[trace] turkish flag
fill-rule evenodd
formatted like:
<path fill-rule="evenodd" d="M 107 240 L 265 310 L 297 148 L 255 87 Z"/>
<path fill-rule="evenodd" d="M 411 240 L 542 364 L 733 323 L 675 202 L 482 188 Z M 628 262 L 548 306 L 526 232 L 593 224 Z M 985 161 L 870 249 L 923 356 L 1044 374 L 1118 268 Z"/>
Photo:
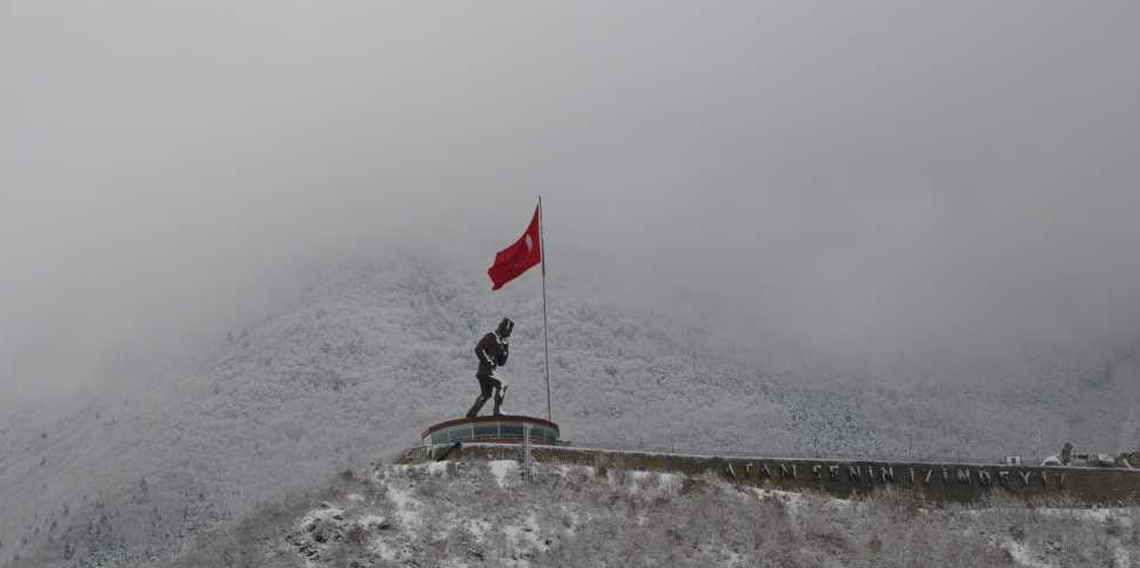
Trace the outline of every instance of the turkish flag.
<path fill-rule="evenodd" d="M 541 203 L 536 209 L 533 217 L 528 227 L 521 237 L 513 244 L 497 253 L 493 265 L 487 270 L 493 284 L 492 290 L 497 290 L 510 281 L 518 277 L 532 267 L 542 262 L 542 249 L 540 225 L 541 221 Z"/>

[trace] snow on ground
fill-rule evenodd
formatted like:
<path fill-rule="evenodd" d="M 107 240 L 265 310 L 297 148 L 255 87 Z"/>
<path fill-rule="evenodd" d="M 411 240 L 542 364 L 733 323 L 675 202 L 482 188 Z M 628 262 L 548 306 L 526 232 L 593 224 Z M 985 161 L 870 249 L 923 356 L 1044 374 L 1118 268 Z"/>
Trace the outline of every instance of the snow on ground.
<path fill-rule="evenodd" d="M 725 550 L 723 552 L 726 558 L 726 564 L 733 567 L 740 566 L 748 566 L 752 564 L 748 562 L 748 557 L 735 551 Z"/>
<path fill-rule="evenodd" d="M 509 558 L 504 560 L 504 565 L 513 566 L 530 566 L 529 558 L 533 556 L 535 551 L 544 552 L 550 548 L 542 541 L 542 530 L 535 512 L 530 512 L 523 518 L 521 523 L 515 524 L 506 524 L 502 527 L 501 531 L 505 537 Z"/>
<path fill-rule="evenodd" d="M 677 495 L 683 486 L 683 476 L 678 474 L 635 470 L 627 473 L 618 474 L 613 469 L 607 472 L 607 480 L 613 490 L 625 490 L 631 495 L 651 499 Z M 560 474 L 564 477 L 569 473 L 564 472 Z"/>
<path fill-rule="evenodd" d="M 780 502 L 785 505 L 790 515 L 795 515 L 803 506 L 805 502 L 805 498 L 803 493 L 763 488 L 751 487 L 749 490 L 751 494 L 762 500 L 775 500 Z"/>
<path fill-rule="evenodd" d="M 358 518 L 356 522 L 361 526 L 370 529 L 377 528 L 385 526 L 388 522 L 387 518 L 376 514 L 365 514 Z"/>
<path fill-rule="evenodd" d="M 449 467 L 450 461 L 430 462 L 426 467 L 429 474 L 437 476 L 445 476 Z"/>
<path fill-rule="evenodd" d="M 1119 546 L 1114 547 L 1114 561 L 1115 565 L 1124 568 L 1132 566 L 1131 561 L 1132 553 L 1127 548 L 1117 545 Z"/>
<path fill-rule="evenodd" d="M 1111 532 L 1122 533 L 1132 532 L 1134 525 L 1133 519 L 1140 515 L 1140 508 L 1099 509 L 1053 508 L 1038 509 L 1038 514 L 1048 517 L 1073 520 L 1104 525 L 1116 525 L 1116 529 Z M 1113 552 L 1113 566 L 1120 567 L 1128 567 L 1132 565 L 1131 560 L 1132 554 L 1127 544 L 1123 543 L 1121 538 L 1110 533 L 1105 543 Z"/>
<path fill-rule="evenodd" d="M 1002 548 L 1007 551 L 1014 562 L 1021 566 L 1029 568 L 1056 568 L 1052 564 L 1040 561 L 1033 555 L 1025 545 L 1011 540 L 1007 540 L 1002 543 Z"/>
<path fill-rule="evenodd" d="M 391 466 L 361 482 L 365 487 L 302 514 L 288 540 L 308 567 L 331 568 L 354 559 L 361 565 L 381 563 L 476 567 L 619 566 L 628 563 L 665 566 L 752 566 L 761 558 L 793 565 L 850 565 L 909 566 L 924 564 L 1008 566 L 1031 568 L 1094 565 L 1132 567 L 1140 544 L 1140 509 L 921 508 L 908 510 L 897 501 L 841 499 L 822 494 L 738 486 L 709 478 L 694 478 L 690 484 L 683 475 L 609 468 L 603 477 L 587 466 L 540 464 L 536 481 L 522 480 L 516 460 L 487 462 L 444 462 L 414 466 Z"/>
<path fill-rule="evenodd" d="M 483 519 L 468 519 L 466 526 L 468 532 L 472 535 L 476 542 L 481 543 L 485 541 L 486 534 L 492 529 L 490 522 Z"/>
<path fill-rule="evenodd" d="M 307 512 L 298 522 L 298 526 L 303 530 L 309 530 L 309 528 L 314 526 L 320 521 L 336 517 L 340 517 L 344 514 L 344 510 L 333 507 L 323 507 Z"/>
<path fill-rule="evenodd" d="M 1131 508 L 1109 508 L 1092 509 L 1070 508 L 1041 508 L 1037 509 L 1038 514 L 1050 517 L 1074 519 L 1089 522 L 1097 522 L 1104 523 L 1113 520 L 1123 523 L 1130 529 L 1132 525 L 1132 518 L 1125 514 L 1129 512 L 1136 513 L 1140 512 L 1140 508 Z"/>
<path fill-rule="evenodd" d="M 582 473 L 586 479 L 593 480 L 597 478 L 597 470 L 594 466 L 576 465 L 559 464 L 552 467 L 552 472 L 560 478 L 566 478 L 575 473 Z"/>
<path fill-rule="evenodd" d="M 822 494 L 798 492 L 767 488 L 751 487 L 746 490 L 753 496 L 761 500 L 773 500 L 782 503 L 790 515 L 795 516 L 806 508 L 819 507 L 838 512 L 860 507 L 861 503 L 849 499 L 845 499 Z"/>
<path fill-rule="evenodd" d="M 647 480 L 653 478 L 654 474 L 652 472 L 644 471 L 633 471 L 629 473 L 629 479 L 630 481 L 628 489 L 631 494 L 637 494 L 641 484 Z"/>
<path fill-rule="evenodd" d="M 394 561 L 397 557 L 397 552 L 387 544 L 382 536 L 378 536 L 372 540 L 370 548 L 375 554 L 384 560 L 389 562 Z"/>
<path fill-rule="evenodd" d="M 566 534 L 570 536 L 575 536 L 577 528 L 582 522 L 579 514 L 575 511 L 565 504 L 560 504 L 559 509 L 563 520 L 562 527 Z"/>
<path fill-rule="evenodd" d="M 432 538 L 438 541 L 446 540 L 456 528 L 460 526 L 460 522 L 457 513 L 453 512 L 447 512 L 441 520 L 437 521 L 438 526 L 436 531 L 433 533 Z"/>
<path fill-rule="evenodd" d="M 488 468 L 494 476 L 497 484 L 499 488 L 503 489 L 510 485 L 514 485 L 514 483 L 508 483 L 508 479 L 517 478 L 519 470 L 519 465 L 517 461 L 513 460 L 496 460 L 487 462 Z"/>
<path fill-rule="evenodd" d="M 423 524 L 423 518 L 420 511 L 421 503 L 411 495 L 410 491 L 402 489 L 389 485 L 386 494 L 388 499 L 396 508 L 395 515 L 406 532 L 413 532 L 419 529 Z"/>
<path fill-rule="evenodd" d="M 441 568 L 468 568 L 468 564 L 460 560 L 456 559 L 447 559 L 440 563 L 439 566 Z"/>
<path fill-rule="evenodd" d="M 1139 543 L 1128 543 L 1119 535 L 1133 533 L 1134 519 L 1140 518 L 1140 508 L 1134 507 L 1110 508 L 1071 508 L 1043 507 L 1032 510 L 1034 515 L 1043 519 L 1053 519 L 1067 523 L 1074 522 L 1086 526 L 1097 526 L 1104 527 L 1106 533 L 1103 540 L 1100 544 L 1111 554 L 1112 562 L 1111 566 L 1123 568 L 1132 566 L 1133 549 L 1140 550 Z M 1027 544 L 1008 539 L 999 541 L 996 545 L 1007 551 L 1012 559 L 1020 566 L 1036 568 L 1057 566 L 1040 557 L 1040 553 Z M 987 508 L 965 511 L 963 514 L 980 522 L 999 516 L 1005 512 L 999 508 Z"/>
<path fill-rule="evenodd" d="M 677 494 L 682 488 L 684 479 L 682 475 L 673 473 L 658 473 L 658 486 L 660 490 L 670 494 Z"/>

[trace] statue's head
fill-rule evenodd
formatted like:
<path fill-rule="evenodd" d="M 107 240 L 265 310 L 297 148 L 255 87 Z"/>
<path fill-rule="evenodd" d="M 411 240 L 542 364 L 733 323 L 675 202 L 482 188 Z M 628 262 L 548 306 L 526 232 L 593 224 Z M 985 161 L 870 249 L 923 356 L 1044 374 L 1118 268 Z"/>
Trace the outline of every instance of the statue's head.
<path fill-rule="evenodd" d="M 1071 461 L 1071 457 L 1073 448 L 1072 443 L 1066 442 L 1063 447 L 1061 452 L 1061 456 L 1062 462 L 1067 464 Z"/>
<path fill-rule="evenodd" d="M 496 333 L 499 337 L 504 338 L 509 337 L 512 331 L 514 326 L 514 322 L 508 318 L 504 317 L 496 329 Z"/>

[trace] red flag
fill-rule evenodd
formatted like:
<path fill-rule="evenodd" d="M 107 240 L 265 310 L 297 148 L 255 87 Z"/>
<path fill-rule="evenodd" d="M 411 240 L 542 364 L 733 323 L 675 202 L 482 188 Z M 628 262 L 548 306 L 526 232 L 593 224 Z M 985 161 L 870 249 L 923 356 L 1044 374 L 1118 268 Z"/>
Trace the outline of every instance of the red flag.
<path fill-rule="evenodd" d="M 522 236 L 513 244 L 497 253 L 493 265 L 487 270 L 494 286 L 491 290 L 497 290 L 510 281 L 521 275 L 530 268 L 542 262 L 542 246 L 540 234 L 541 210 L 538 206 L 528 227 Z"/>

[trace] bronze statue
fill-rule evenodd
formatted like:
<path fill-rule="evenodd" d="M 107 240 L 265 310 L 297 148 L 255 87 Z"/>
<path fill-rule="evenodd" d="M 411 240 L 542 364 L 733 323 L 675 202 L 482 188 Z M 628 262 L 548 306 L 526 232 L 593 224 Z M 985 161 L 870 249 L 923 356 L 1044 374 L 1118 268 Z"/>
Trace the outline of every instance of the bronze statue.
<path fill-rule="evenodd" d="M 507 388 L 495 373 L 496 369 L 506 363 L 509 351 L 508 339 L 514 327 L 514 322 L 508 318 L 503 318 L 494 332 L 486 334 L 477 344 L 474 351 L 479 361 L 476 377 L 479 382 L 481 392 L 473 405 L 467 413 L 467 417 L 471 418 L 477 416 L 484 403 L 493 396 L 494 402 L 493 414 L 498 417 Z"/>
<path fill-rule="evenodd" d="M 1042 461 L 1041 465 L 1046 466 L 1069 466 L 1073 464 L 1073 445 L 1066 441 L 1060 453 L 1049 456 Z"/>

